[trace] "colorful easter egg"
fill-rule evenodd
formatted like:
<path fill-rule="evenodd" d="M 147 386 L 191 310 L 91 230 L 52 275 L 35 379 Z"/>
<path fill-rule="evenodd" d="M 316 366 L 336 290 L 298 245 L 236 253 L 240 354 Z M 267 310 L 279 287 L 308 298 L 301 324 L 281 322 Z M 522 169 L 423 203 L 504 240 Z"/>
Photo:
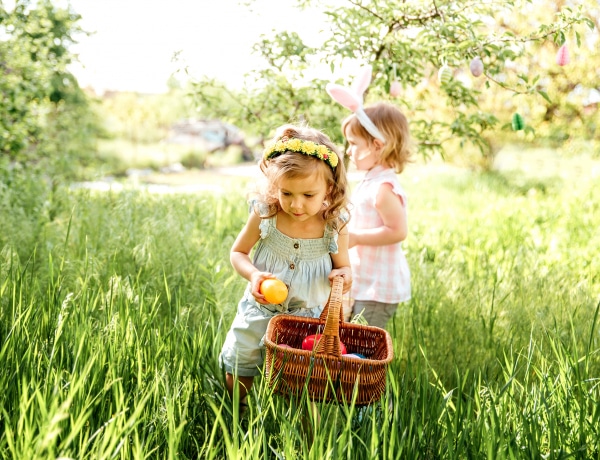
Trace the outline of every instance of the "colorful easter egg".
<path fill-rule="evenodd" d="M 305 350 L 312 351 L 321 336 L 321 334 L 312 334 L 314 335 L 310 335 L 303 339 L 302 345 L 302 349 Z"/>
<path fill-rule="evenodd" d="M 286 352 L 278 349 L 276 353 L 277 360 L 278 359 L 283 359 L 285 356 Z M 286 344 L 278 344 L 278 348 L 291 349 L 293 349 L 294 348 Z"/>
<path fill-rule="evenodd" d="M 564 66 L 570 63 L 570 59 L 569 52 L 568 48 L 566 44 L 563 44 L 559 49 L 556 56 L 556 63 L 560 66 Z"/>
<path fill-rule="evenodd" d="M 519 113 L 514 113 L 512 119 L 512 129 L 515 131 L 523 130 L 524 128 L 524 121 L 522 117 Z"/>
<path fill-rule="evenodd" d="M 340 350 L 342 355 L 343 355 L 347 354 L 347 350 L 345 345 L 340 340 Z"/>
<path fill-rule="evenodd" d="M 479 77 L 483 72 L 484 68 L 483 63 L 480 57 L 476 56 L 478 57 L 473 58 L 471 62 L 470 63 L 470 70 L 473 76 L 475 77 Z"/>
<path fill-rule="evenodd" d="M 322 336 L 322 334 L 315 334 L 307 336 L 303 341 L 302 344 L 302 349 L 305 350 L 312 351 Z M 340 341 L 340 345 L 341 353 L 345 355 L 347 352 L 345 345 Z"/>
<path fill-rule="evenodd" d="M 267 301 L 272 304 L 280 304 L 286 300 L 288 293 L 288 289 L 286 285 L 281 280 L 277 279 L 265 279 L 261 284 L 259 289 L 264 296 Z"/>
<path fill-rule="evenodd" d="M 438 79 L 441 84 L 448 84 L 452 78 L 452 71 L 448 65 L 445 64 L 439 69 L 438 74 Z"/>
<path fill-rule="evenodd" d="M 345 355 L 345 357 L 349 357 L 362 359 L 366 359 L 367 358 L 363 355 L 359 353 L 349 353 Z"/>
<path fill-rule="evenodd" d="M 397 97 L 400 95 L 401 91 L 401 86 L 400 82 L 396 81 L 393 81 L 390 86 L 390 88 L 389 92 L 392 97 Z"/>

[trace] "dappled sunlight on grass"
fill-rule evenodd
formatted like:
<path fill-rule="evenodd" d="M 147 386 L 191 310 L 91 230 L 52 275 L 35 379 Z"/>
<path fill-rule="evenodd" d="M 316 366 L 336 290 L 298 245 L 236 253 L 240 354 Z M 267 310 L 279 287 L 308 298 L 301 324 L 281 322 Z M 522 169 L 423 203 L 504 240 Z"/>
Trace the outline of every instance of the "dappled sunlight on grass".
<path fill-rule="evenodd" d="M 413 296 L 388 324 L 396 356 L 388 371 L 388 388 L 380 402 L 365 408 L 296 401 L 273 395 L 262 377 L 252 388 L 247 412 L 242 417 L 227 396 L 217 357 L 245 284 L 229 264 L 229 250 L 248 213 L 244 193 L 251 180 L 229 169 L 214 182 L 226 188 L 227 192 L 150 193 L 140 185 L 104 192 L 63 187 L 50 192 L 34 177 L 0 190 L 3 231 L 0 235 L 0 355 L 5 371 L 0 377 L 4 433 L 0 437 L 0 451 L 13 458 L 342 458 L 556 458 L 569 455 L 593 459 L 600 450 L 597 436 L 600 362 L 599 310 L 600 288 L 600 191 L 592 179 L 551 173 L 538 175 L 518 168 L 479 173 L 439 163 L 411 165 L 400 178 L 409 195 L 409 236 L 404 245 L 412 272 Z M 205 183 L 189 175 L 184 183 Z"/>

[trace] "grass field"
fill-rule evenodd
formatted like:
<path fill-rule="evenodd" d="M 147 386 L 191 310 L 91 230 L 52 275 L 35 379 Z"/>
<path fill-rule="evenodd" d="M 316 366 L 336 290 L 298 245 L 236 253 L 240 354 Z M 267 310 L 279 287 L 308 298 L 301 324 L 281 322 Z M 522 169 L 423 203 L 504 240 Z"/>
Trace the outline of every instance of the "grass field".
<path fill-rule="evenodd" d="M 0 187 L 0 388 L 0 459 L 197 459 L 322 459 L 600 458 L 600 336 L 598 320 L 600 305 L 600 220 L 599 161 L 586 157 L 562 158 L 552 151 L 509 152 L 499 157 L 497 172 L 482 174 L 437 163 L 413 165 L 400 178 L 409 195 L 409 236 L 405 246 L 412 272 L 413 295 L 389 325 L 396 357 L 388 371 L 388 390 L 381 401 L 367 408 L 288 401 L 272 395 L 262 379 L 253 388 L 249 409 L 242 418 L 227 399 L 217 357 L 245 283 L 228 263 L 228 251 L 247 214 L 243 196 L 249 179 L 233 176 L 220 178 L 220 192 L 153 194 L 137 187 L 102 193 L 65 187 L 52 190 L 36 178 L 14 177 Z"/>

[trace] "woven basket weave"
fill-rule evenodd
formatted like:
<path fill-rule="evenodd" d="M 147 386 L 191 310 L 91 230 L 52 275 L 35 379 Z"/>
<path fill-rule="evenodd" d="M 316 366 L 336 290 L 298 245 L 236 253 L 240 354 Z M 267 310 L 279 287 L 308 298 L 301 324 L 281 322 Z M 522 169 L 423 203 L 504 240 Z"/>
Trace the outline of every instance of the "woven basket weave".
<path fill-rule="evenodd" d="M 356 405 L 368 405 L 380 399 L 385 390 L 387 367 L 393 357 L 392 341 L 388 332 L 381 328 L 344 322 L 341 308 L 343 281 L 342 277 L 336 277 L 333 282 L 330 297 L 320 318 L 309 318 L 283 314 L 275 316 L 269 322 L 265 338 L 266 354 L 266 374 L 269 384 L 275 393 L 298 396 L 306 392 L 312 400 L 330 402 L 350 402 L 354 400 Z M 323 333 L 314 351 L 301 350 L 303 339 L 309 335 Z M 344 343 L 348 353 L 359 353 L 367 358 L 349 357 L 341 354 L 340 341 Z M 293 348 L 281 347 L 282 343 Z"/>

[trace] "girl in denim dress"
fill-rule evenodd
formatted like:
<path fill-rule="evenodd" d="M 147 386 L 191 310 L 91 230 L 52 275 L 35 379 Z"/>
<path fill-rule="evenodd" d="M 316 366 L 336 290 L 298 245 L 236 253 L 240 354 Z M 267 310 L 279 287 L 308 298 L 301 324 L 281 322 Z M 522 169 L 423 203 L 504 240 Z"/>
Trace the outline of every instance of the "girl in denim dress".
<path fill-rule="evenodd" d="M 249 282 L 238 305 L 236 315 L 226 337 L 220 356 L 221 367 L 225 370 L 228 393 L 232 394 L 237 381 L 241 401 L 252 386 L 253 378 L 261 373 L 265 352 L 263 340 L 269 320 L 274 316 L 282 313 L 310 317 L 318 316 L 322 311 L 330 293 L 332 279 L 339 274 L 344 278 L 344 292 L 349 291 L 352 281 L 348 251 L 346 172 L 333 144 L 325 134 L 311 128 L 285 125 L 278 129 L 272 143 L 264 152 L 260 167 L 266 178 L 266 190 L 250 201 L 251 209 L 247 222 L 231 248 L 230 260 L 235 270 Z M 280 304 L 269 304 L 260 291 L 261 282 L 271 278 L 278 278 L 288 286 L 288 297 Z"/>

